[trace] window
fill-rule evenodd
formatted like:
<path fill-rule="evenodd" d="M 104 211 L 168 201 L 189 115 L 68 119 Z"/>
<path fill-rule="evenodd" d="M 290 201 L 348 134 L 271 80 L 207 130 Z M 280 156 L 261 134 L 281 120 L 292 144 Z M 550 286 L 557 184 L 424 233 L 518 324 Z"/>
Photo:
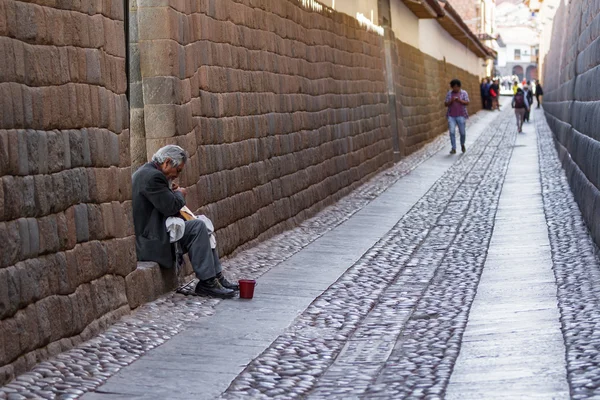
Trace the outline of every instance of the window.
<path fill-rule="evenodd" d="M 519 49 L 515 49 L 514 52 L 514 60 L 517 61 L 521 60 L 521 50 Z"/>

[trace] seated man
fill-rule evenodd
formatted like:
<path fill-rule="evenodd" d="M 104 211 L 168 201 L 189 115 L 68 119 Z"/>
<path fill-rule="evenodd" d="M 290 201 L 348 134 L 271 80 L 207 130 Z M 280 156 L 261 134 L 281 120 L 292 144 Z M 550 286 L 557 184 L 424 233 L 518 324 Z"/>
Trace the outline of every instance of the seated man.
<path fill-rule="evenodd" d="M 169 145 L 158 150 L 150 162 L 139 168 L 132 176 L 132 200 L 137 256 L 139 261 L 153 261 L 166 268 L 172 268 L 176 261 L 176 257 L 166 225 L 167 217 L 176 216 L 185 204 L 186 190 L 171 183 L 181 172 L 188 158 L 187 152 L 179 146 Z M 225 298 L 233 297 L 239 286 L 228 281 L 222 274 L 222 268 L 216 250 L 211 248 L 208 231 L 204 223 L 199 220 L 186 221 L 183 237 L 179 241 L 183 251 L 188 253 L 195 273 L 199 281 L 195 289 L 196 293 Z"/>

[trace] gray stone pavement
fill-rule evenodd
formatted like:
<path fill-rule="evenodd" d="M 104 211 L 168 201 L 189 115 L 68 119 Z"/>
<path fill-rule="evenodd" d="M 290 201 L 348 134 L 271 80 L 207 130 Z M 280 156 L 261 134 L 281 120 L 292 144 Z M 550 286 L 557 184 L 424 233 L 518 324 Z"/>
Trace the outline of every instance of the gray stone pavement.
<path fill-rule="evenodd" d="M 569 389 L 566 377 L 565 346 L 560 328 L 557 292 L 553 271 L 550 247 L 542 200 L 536 131 L 533 124 L 527 124 L 517 138 L 506 178 L 503 186 L 488 254 L 464 335 L 462 339 L 461 350 L 446 392 L 446 399 L 569 399 Z"/>
<path fill-rule="evenodd" d="M 448 139 L 442 137 L 365 184 L 298 227 L 241 252 L 224 263 L 233 276 L 259 279 L 254 300 L 219 300 L 171 294 L 141 308 L 94 339 L 45 362 L 0 390 L 0 398 L 170 399 L 307 398 L 312 399 L 467 398 L 600 398 L 600 261 L 568 187 L 542 113 L 535 112 L 535 122 L 526 126 L 524 135 L 517 135 L 512 111 L 480 114 L 469 123 L 467 154 L 448 156 Z"/>

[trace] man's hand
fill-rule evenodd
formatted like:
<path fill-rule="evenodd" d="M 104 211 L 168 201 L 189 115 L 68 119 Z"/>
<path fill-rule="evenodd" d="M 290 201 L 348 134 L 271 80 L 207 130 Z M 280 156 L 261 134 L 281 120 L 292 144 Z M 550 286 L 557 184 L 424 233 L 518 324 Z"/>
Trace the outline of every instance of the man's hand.
<path fill-rule="evenodd" d="M 187 190 L 184 188 L 176 187 L 174 190 L 174 192 L 178 192 L 182 194 L 184 198 L 185 198 L 187 194 Z"/>

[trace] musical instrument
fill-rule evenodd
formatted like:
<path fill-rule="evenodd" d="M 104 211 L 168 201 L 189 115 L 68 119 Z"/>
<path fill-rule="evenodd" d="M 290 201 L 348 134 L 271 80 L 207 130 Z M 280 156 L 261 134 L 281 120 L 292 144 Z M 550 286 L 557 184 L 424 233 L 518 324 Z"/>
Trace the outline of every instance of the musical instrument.
<path fill-rule="evenodd" d="M 180 216 L 186 221 L 196 220 L 196 217 L 192 211 L 186 206 L 184 206 L 180 211 Z"/>

